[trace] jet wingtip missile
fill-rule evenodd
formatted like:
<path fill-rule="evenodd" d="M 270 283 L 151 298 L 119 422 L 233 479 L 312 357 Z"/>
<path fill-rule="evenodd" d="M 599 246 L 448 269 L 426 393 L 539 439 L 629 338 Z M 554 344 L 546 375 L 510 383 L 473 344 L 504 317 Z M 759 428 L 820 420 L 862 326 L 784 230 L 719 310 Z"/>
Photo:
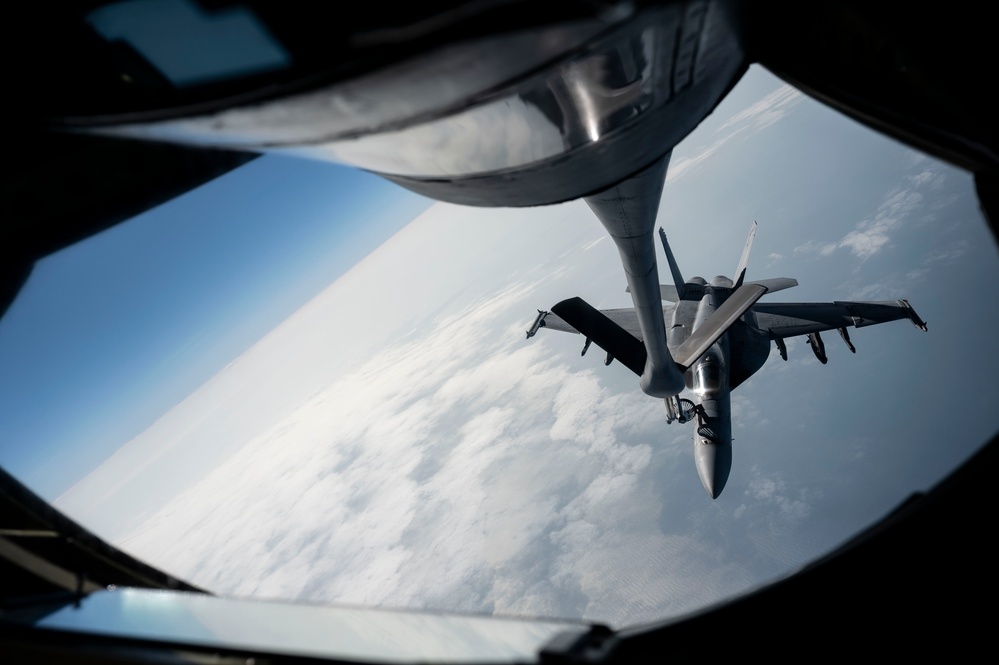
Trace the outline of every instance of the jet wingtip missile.
<path fill-rule="evenodd" d="M 551 313 L 547 311 L 539 309 L 536 317 L 530 328 L 526 332 L 526 338 L 529 339 L 533 337 L 541 327 L 545 327 L 545 318 Z"/>
<path fill-rule="evenodd" d="M 902 299 L 898 302 L 905 307 L 907 311 L 908 317 L 915 326 L 924 332 L 928 331 L 927 325 L 925 321 L 921 319 L 907 299 Z"/>

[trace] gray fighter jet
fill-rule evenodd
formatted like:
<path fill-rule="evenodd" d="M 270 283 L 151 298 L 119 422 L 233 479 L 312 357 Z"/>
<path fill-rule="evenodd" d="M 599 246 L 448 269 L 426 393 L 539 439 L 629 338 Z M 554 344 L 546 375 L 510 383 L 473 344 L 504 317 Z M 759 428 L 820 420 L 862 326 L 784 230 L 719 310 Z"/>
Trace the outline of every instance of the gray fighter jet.
<path fill-rule="evenodd" d="M 837 330 L 851 351 L 856 352 L 846 329 L 906 318 L 925 332 L 926 325 L 906 300 L 879 302 L 786 303 L 758 304 L 763 295 L 798 285 L 793 278 L 776 278 L 747 282 L 744 278 L 757 225 L 754 221 L 734 279 L 719 275 L 708 282 L 699 276 L 684 280 L 661 227 L 659 233 L 674 285 L 659 285 L 653 229 L 669 155 L 661 161 L 617 186 L 585 199 L 616 242 L 635 307 L 598 311 L 580 298 L 567 299 L 553 306 L 551 312 L 540 310 L 526 336 L 531 339 L 541 327 L 585 335 L 584 355 L 592 342 L 607 352 L 605 365 L 616 359 L 639 376 L 642 391 L 665 402 L 668 422 L 694 422 L 695 463 L 703 486 L 712 498 L 718 498 L 727 481 L 732 464 L 730 393 L 764 365 L 774 341 L 782 358 L 787 361 L 785 338 L 804 335 L 820 363 L 828 362 L 820 332 Z M 679 396 L 684 387 L 692 391 L 691 399 Z"/>

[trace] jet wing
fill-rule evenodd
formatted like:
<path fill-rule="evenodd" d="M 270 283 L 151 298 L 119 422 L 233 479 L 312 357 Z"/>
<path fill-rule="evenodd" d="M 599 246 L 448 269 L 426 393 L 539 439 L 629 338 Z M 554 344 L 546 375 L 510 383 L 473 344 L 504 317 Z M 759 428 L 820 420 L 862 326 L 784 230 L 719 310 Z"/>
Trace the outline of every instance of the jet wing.
<path fill-rule="evenodd" d="M 643 343 L 632 334 L 613 321 L 604 313 L 594 308 L 580 298 L 576 297 L 561 301 L 552 307 L 552 311 L 561 317 L 563 321 L 587 337 L 587 347 L 591 341 L 608 353 L 609 358 L 615 358 L 641 377 L 647 358 L 647 352 Z"/>
<path fill-rule="evenodd" d="M 849 327 L 862 327 L 895 320 L 907 319 L 922 330 L 926 330 L 926 325 L 906 300 L 873 302 L 853 302 L 837 301 L 830 303 L 767 303 L 754 305 L 751 310 L 755 315 L 757 328 L 768 333 L 773 340 Z"/>
<path fill-rule="evenodd" d="M 602 314 L 640 341 L 642 341 L 642 335 L 634 308 L 621 308 L 623 309 L 599 310 Z M 545 316 L 539 327 L 547 328 L 559 331 L 580 334 L 578 330 L 554 313 L 550 313 Z M 671 310 L 672 306 L 662 308 L 667 312 Z"/>

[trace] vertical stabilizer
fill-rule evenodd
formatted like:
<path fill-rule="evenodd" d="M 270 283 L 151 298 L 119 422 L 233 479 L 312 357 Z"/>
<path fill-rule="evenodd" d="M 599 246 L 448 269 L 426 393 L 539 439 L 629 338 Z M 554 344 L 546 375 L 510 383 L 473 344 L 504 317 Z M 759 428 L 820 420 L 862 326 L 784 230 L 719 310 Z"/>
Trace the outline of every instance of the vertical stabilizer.
<path fill-rule="evenodd" d="M 748 263 L 749 257 L 758 226 L 757 222 L 754 220 L 751 226 L 748 238 L 745 246 L 738 266 L 736 270 L 733 288 L 738 288 L 743 284 Z"/>
<path fill-rule="evenodd" d="M 664 230 L 661 226 L 659 232 L 661 240 L 677 293 L 678 301 L 683 299 L 685 281 L 681 274 L 670 247 Z"/>

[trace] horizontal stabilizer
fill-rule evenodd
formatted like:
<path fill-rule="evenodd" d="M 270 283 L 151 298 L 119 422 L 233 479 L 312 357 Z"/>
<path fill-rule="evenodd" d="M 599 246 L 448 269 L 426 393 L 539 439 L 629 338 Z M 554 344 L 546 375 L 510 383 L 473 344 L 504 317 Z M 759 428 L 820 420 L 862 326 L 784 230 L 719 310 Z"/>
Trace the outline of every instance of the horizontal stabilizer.
<path fill-rule="evenodd" d="M 576 296 L 560 302 L 552 307 L 552 312 L 624 365 L 641 377 L 645 367 L 647 354 L 644 344 L 638 339 L 598 310 Z"/>
<path fill-rule="evenodd" d="M 769 290 L 760 284 L 744 284 L 731 294 L 728 299 L 707 318 L 674 353 L 674 360 L 684 371 L 690 367 L 738 320 Z"/>
<path fill-rule="evenodd" d="M 759 280 L 748 282 L 748 284 L 754 284 L 763 286 L 767 288 L 767 292 L 770 293 L 798 286 L 798 283 L 796 279 L 783 277 L 781 278 L 774 278 Z"/>

